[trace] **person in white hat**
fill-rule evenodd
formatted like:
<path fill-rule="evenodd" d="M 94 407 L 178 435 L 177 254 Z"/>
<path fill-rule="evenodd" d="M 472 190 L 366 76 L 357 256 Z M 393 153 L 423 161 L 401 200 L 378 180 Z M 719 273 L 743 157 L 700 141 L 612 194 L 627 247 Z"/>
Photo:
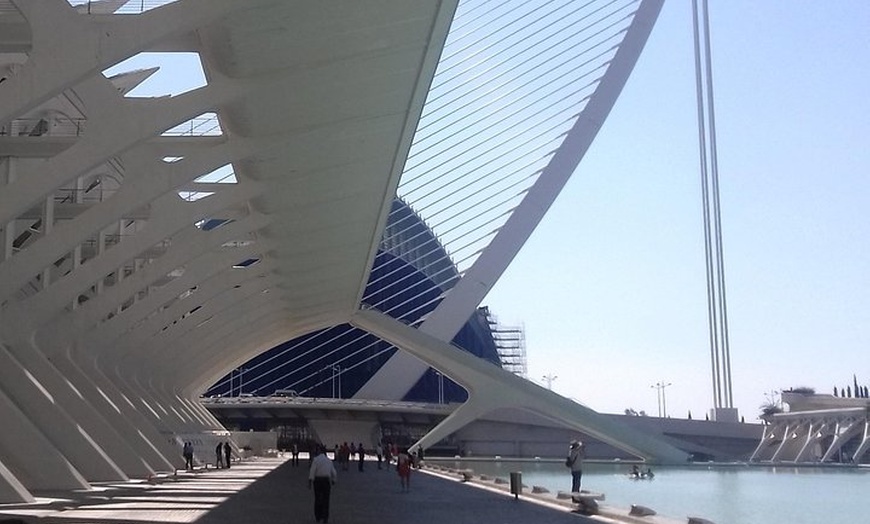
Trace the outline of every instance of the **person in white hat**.
<path fill-rule="evenodd" d="M 573 440 L 570 445 L 567 458 L 566 459 L 566 466 L 571 469 L 572 479 L 572 487 L 571 492 L 579 492 L 581 488 L 582 472 L 582 464 L 585 457 L 585 446 L 580 440 Z"/>

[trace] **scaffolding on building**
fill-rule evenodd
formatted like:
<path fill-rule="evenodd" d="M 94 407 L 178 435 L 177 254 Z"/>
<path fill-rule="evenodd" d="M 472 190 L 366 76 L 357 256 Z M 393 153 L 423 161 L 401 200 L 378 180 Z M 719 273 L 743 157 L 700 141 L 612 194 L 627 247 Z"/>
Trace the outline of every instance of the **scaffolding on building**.
<path fill-rule="evenodd" d="M 484 308 L 488 324 L 494 340 L 500 360 L 504 369 L 524 378 L 527 378 L 528 371 L 525 338 L 524 326 L 507 326 L 500 324 L 495 316 L 486 308 Z"/>

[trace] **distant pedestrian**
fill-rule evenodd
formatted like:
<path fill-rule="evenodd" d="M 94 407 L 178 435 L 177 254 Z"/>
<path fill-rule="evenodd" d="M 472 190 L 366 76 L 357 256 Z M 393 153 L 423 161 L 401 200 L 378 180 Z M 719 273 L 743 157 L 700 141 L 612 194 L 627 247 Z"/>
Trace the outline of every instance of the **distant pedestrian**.
<path fill-rule="evenodd" d="M 192 443 L 186 441 L 183 445 L 183 455 L 185 462 L 185 470 L 193 470 L 193 448 Z"/>
<path fill-rule="evenodd" d="M 326 449 L 322 446 L 318 446 L 316 450 L 316 455 L 312 461 L 309 473 L 308 487 L 314 491 L 314 504 L 315 522 L 321 522 L 328 523 L 331 488 L 335 483 L 337 478 L 337 474 L 333 464 L 326 455 Z"/>
<path fill-rule="evenodd" d="M 389 467 L 391 463 L 392 457 L 391 453 L 392 449 L 392 446 L 388 443 L 387 442 L 383 449 L 384 451 L 384 460 L 387 467 Z"/>
<path fill-rule="evenodd" d="M 292 453 L 292 465 L 295 467 L 299 465 L 299 447 L 297 443 L 293 443 L 291 451 Z"/>
<path fill-rule="evenodd" d="M 358 471 L 363 472 L 364 470 L 364 461 L 365 449 L 362 443 L 360 442 L 357 448 L 358 458 Z"/>
<path fill-rule="evenodd" d="M 410 490 L 410 485 L 411 465 L 412 459 L 406 448 L 403 448 L 397 456 L 397 470 L 401 485 L 402 492 L 406 492 Z"/>
<path fill-rule="evenodd" d="M 343 471 L 347 471 L 349 468 L 349 462 L 351 453 L 351 449 L 345 441 L 343 443 L 340 449 L 340 458 L 339 462 L 341 465 Z"/>
<path fill-rule="evenodd" d="M 585 458 L 585 447 L 583 443 L 577 440 L 573 440 L 570 445 L 567 458 L 566 459 L 566 466 L 570 468 L 572 476 L 572 487 L 571 492 L 579 492 L 581 488 L 583 459 Z"/>
<path fill-rule="evenodd" d="M 219 441 L 215 449 L 216 459 L 215 464 L 215 468 L 223 468 L 223 444 Z"/>
<path fill-rule="evenodd" d="M 382 469 L 382 464 L 384 451 L 382 445 L 379 441 L 375 448 L 375 452 L 377 459 L 377 466 L 379 470 Z"/>
<path fill-rule="evenodd" d="M 231 465 L 232 447 L 228 441 L 224 443 L 225 466 L 228 470 Z"/>

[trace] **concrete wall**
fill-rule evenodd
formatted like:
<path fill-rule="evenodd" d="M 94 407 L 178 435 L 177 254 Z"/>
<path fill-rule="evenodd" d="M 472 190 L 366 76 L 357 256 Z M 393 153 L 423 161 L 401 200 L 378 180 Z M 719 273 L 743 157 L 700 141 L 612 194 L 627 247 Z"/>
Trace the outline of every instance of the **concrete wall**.
<path fill-rule="evenodd" d="M 467 455 L 475 456 L 558 457 L 564 456 L 569 442 L 576 438 L 584 441 L 587 445 L 587 457 L 609 459 L 615 458 L 630 459 L 631 455 L 586 435 L 553 424 L 539 417 L 519 411 L 505 411 L 472 423 L 453 434 L 449 441 Z M 733 423 L 679 419 L 617 415 L 605 415 L 613 420 L 644 432 L 661 436 L 679 448 L 695 454 L 699 460 L 738 461 L 747 460 L 761 439 L 764 427 L 759 424 Z"/>

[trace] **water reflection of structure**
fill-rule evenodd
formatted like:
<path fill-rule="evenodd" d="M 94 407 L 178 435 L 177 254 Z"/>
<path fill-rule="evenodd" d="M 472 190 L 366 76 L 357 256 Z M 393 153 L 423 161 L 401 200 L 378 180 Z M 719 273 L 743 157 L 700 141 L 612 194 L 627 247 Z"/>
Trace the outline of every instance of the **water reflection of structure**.
<path fill-rule="evenodd" d="M 761 440 L 750 460 L 784 463 L 861 463 L 870 447 L 870 420 L 868 416 L 869 398 L 847 398 L 796 392 L 782 392 L 782 399 L 789 407 L 789 411 L 767 416 L 768 423 Z"/>

